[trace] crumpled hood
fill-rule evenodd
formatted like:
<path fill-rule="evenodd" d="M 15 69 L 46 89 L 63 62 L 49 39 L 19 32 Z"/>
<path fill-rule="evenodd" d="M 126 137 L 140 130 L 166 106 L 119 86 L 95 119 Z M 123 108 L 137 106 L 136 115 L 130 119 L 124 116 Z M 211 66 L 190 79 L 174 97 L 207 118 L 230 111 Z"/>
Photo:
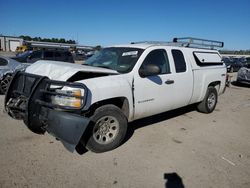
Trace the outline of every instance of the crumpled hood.
<path fill-rule="evenodd" d="M 49 77 L 49 78 L 54 80 L 65 81 L 71 77 L 78 72 L 85 72 L 100 73 L 115 74 L 119 74 L 117 71 L 104 68 L 95 67 L 83 65 L 68 63 L 56 61 L 42 60 L 40 60 L 28 67 L 27 68 L 25 72 Z"/>

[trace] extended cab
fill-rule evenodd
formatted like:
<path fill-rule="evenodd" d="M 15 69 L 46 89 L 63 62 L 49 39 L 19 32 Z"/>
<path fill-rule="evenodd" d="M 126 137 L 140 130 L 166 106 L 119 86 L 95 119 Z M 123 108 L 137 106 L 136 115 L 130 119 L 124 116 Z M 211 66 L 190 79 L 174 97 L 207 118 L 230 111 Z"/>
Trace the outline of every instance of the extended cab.
<path fill-rule="evenodd" d="M 79 144 L 94 152 L 104 152 L 118 147 L 125 137 L 128 123 L 135 120 L 192 104 L 197 104 L 198 111 L 205 113 L 210 113 L 215 109 L 218 97 L 225 89 L 226 69 L 217 50 L 209 49 L 223 46 L 222 42 L 190 38 L 175 39 L 172 43 L 152 42 L 141 42 L 109 47 L 105 48 L 88 59 L 83 65 L 71 64 L 53 61 L 38 61 L 27 68 L 25 72 L 18 72 L 14 77 L 6 94 L 5 109 L 11 117 L 23 120 L 30 130 L 39 134 L 49 133 L 61 141 L 68 150 L 73 151 Z"/>

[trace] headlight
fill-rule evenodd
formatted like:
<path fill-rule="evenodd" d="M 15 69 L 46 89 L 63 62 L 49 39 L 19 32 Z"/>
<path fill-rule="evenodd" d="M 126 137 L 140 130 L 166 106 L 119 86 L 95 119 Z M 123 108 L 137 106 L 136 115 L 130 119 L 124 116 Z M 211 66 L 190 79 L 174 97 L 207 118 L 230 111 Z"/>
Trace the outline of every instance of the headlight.
<path fill-rule="evenodd" d="M 52 104 L 67 107 L 80 108 L 82 105 L 82 93 L 80 89 L 74 90 L 61 90 L 57 89 L 56 91 L 59 95 L 52 96 L 51 99 Z"/>

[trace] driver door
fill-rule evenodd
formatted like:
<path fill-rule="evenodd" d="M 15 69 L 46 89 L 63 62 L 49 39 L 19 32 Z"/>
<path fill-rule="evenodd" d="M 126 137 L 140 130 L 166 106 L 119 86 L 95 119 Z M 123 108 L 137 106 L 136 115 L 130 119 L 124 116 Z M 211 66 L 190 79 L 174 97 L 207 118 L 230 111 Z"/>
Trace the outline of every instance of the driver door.
<path fill-rule="evenodd" d="M 174 91 L 174 87 L 175 83 L 174 82 L 173 75 L 171 72 L 171 67 L 167 53 L 165 49 L 156 49 L 151 51 L 150 51 L 144 60 L 140 68 L 138 74 L 135 75 L 134 80 L 134 91 L 135 113 L 134 119 L 138 119 L 141 118 L 160 113 L 166 111 L 171 110 L 174 106 L 175 101 L 173 99 Z M 160 74 L 143 77 L 139 74 L 140 70 L 145 68 L 146 65 L 157 65 L 160 69 Z"/>

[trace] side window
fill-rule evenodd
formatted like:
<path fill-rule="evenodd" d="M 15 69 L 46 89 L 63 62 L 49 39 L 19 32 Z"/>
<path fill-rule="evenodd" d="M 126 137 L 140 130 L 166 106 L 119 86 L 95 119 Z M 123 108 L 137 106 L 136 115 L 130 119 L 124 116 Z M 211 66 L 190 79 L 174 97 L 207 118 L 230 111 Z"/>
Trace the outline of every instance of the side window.
<path fill-rule="evenodd" d="M 186 64 L 183 54 L 180 50 L 172 50 L 172 55 L 174 60 L 176 71 L 176 73 L 185 72 L 186 70 Z"/>
<path fill-rule="evenodd" d="M 0 66 L 6 66 L 8 63 L 8 61 L 2 58 L 0 58 Z"/>
<path fill-rule="evenodd" d="M 149 53 L 145 59 L 141 67 L 145 66 L 146 65 L 156 65 L 160 68 L 161 72 L 160 74 L 166 74 L 170 73 L 170 69 L 168 57 L 166 51 L 164 49 L 160 49 L 158 50 L 154 50 Z"/>
<path fill-rule="evenodd" d="M 223 65 L 223 60 L 226 64 L 231 62 L 229 58 L 224 58 L 222 59 L 220 55 L 218 53 L 214 52 L 207 52 L 201 51 L 203 52 L 196 51 L 192 53 L 194 54 L 193 55 L 197 65 L 200 66 L 208 66 L 219 65 Z"/>

